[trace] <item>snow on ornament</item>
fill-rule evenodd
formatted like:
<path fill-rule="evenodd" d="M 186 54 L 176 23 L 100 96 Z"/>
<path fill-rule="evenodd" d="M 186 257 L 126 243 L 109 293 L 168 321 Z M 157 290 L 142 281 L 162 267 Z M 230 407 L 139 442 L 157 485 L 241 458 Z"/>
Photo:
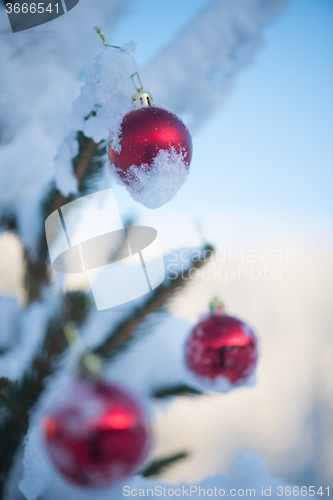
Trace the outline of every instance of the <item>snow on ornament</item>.
<path fill-rule="evenodd" d="M 151 431 L 148 417 L 138 401 L 131 393 L 117 385 L 106 382 L 101 379 L 87 379 L 75 379 L 66 388 L 61 397 L 51 402 L 48 408 L 42 417 L 41 426 L 45 446 L 52 463 L 61 475 L 71 482 L 79 486 L 89 488 L 103 488 L 114 484 L 138 471 L 145 461 L 149 452 L 151 441 Z"/>
<path fill-rule="evenodd" d="M 172 199 L 183 184 L 187 177 L 192 156 L 192 141 L 188 129 L 176 115 L 165 109 L 154 105 L 152 97 L 148 92 L 144 92 L 137 72 L 131 77 L 137 76 L 141 86 L 136 87 L 137 93 L 131 98 L 134 108 L 128 112 L 117 121 L 111 130 L 108 147 L 108 154 L 111 168 L 117 180 L 125 185 L 134 199 L 151 209 L 158 208 Z"/>
<path fill-rule="evenodd" d="M 222 303 L 215 299 L 211 304 L 211 313 L 206 316 L 194 327 L 185 344 L 185 363 L 188 370 L 187 375 L 190 383 L 202 390 L 210 390 L 220 392 L 227 392 L 238 386 L 254 384 L 254 373 L 258 356 L 257 339 L 253 331 L 243 322 L 237 318 L 226 315 L 223 311 Z"/>

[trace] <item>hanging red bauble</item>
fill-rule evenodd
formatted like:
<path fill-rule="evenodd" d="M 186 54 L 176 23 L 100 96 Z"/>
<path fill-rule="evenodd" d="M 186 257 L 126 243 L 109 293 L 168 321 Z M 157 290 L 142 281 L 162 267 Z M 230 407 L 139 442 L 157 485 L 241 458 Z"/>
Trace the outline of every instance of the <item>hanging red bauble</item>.
<path fill-rule="evenodd" d="M 195 326 L 186 342 L 185 349 L 185 358 L 186 364 L 190 371 L 205 387 L 224 391 L 248 382 L 255 369 L 257 360 L 257 340 L 255 334 L 245 323 L 238 319 L 224 314 L 221 309 L 217 309 L 201 321 Z"/>
<path fill-rule="evenodd" d="M 185 152 L 186 154 L 184 162 L 188 168 L 192 155 L 192 148 L 191 137 L 186 127 L 180 119 L 174 114 L 162 108 L 154 106 L 142 106 L 127 113 L 122 119 L 120 123 L 119 137 L 117 138 L 118 148 L 115 147 L 116 151 L 109 147 L 109 159 L 119 170 L 119 174 L 125 182 L 129 182 L 128 176 L 126 175 L 131 166 L 134 165 L 139 168 L 142 164 L 146 164 L 151 168 L 154 159 L 160 150 L 171 151 L 172 146 L 178 154 Z M 110 141 L 112 145 L 115 139 L 112 135 Z"/>
<path fill-rule="evenodd" d="M 157 208 L 170 200 L 186 180 L 192 155 L 192 141 L 188 130 L 181 120 L 174 114 L 160 107 L 148 105 L 141 105 L 124 115 L 111 132 L 109 142 L 108 153 L 113 172 L 126 186 L 130 191 L 134 199 L 142 203 L 149 208 Z"/>
<path fill-rule="evenodd" d="M 80 486 L 96 488 L 111 485 L 136 472 L 146 459 L 150 447 L 151 439 L 149 420 L 135 397 L 116 385 L 99 380 L 81 379 L 72 382 L 49 408 L 42 418 L 42 432 L 48 453 L 57 470 L 70 481 Z"/>

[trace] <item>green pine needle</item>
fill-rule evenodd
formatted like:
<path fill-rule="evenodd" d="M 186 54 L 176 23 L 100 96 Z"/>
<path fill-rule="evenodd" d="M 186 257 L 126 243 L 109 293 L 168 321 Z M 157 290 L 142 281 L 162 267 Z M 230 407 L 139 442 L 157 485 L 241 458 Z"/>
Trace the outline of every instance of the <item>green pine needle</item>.
<path fill-rule="evenodd" d="M 149 464 L 146 468 L 141 474 L 142 476 L 146 478 L 161 475 L 165 470 L 174 465 L 180 461 L 183 460 L 189 456 L 189 453 L 185 451 L 178 453 L 174 455 L 155 460 Z"/>

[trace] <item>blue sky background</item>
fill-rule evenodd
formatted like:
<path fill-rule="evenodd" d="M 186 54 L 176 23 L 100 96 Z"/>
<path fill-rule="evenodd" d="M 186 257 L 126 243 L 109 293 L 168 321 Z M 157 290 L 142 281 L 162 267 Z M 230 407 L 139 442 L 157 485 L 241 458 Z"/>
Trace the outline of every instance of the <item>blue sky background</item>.
<path fill-rule="evenodd" d="M 325 227 L 332 220 L 333 150 L 333 3 L 329 0 L 291 0 L 286 12 L 263 32 L 263 46 L 256 52 L 253 62 L 237 75 L 235 86 L 226 97 L 223 107 L 193 135 L 194 154 L 189 178 L 176 198 L 159 210 L 159 218 L 177 216 L 180 226 L 191 218 L 199 216 L 206 220 L 219 213 L 237 214 L 250 224 L 254 213 L 306 225 L 312 223 L 315 227 L 323 223 Z M 156 2 L 149 0 L 137 0 L 130 8 L 130 13 L 118 23 L 111 42 L 118 45 L 132 39 L 138 43 L 135 55 L 140 68 L 144 66 L 208 2 L 203 0 Z M 140 207 L 140 212 L 145 219 L 155 218 L 152 213 Z M 117 188 L 119 195 L 131 203 L 121 188 Z"/>

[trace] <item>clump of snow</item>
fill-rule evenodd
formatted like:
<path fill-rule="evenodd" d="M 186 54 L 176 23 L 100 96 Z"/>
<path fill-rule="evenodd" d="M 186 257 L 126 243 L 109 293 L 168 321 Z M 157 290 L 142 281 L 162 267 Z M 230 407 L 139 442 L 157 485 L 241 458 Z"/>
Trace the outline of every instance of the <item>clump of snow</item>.
<path fill-rule="evenodd" d="M 134 57 L 130 53 L 135 50 L 135 42 L 130 42 L 119 49 L 104 47 L 96 57 L 81 89 L 80 94 L 72 104 L 72 112 L 68 120 L 68 125 L 71 130 L 60 149 L 55 161 L 55 175 L 57 188 L 66 196 L 77 191 L 77 183 L 72 166 L 72 159 L 78 154 L 78 143 L 76 139 L 76 134 L 79 129 L 85 136 L 93 139 L 97 143 L 107 139 L 110 133 L 110 129 L 114 126 L 116 131 L 112 145 L 116 152 L 120 152 L 121 148 L 119 140 L 121 123 L 118 119 L 131 108 L 131 97 L 134 92 L 134 87 L 130 76 L 138 70 Z"/>
<path fill-rule="evenodd" d="M 122 125 L 123 117 L 119 117 L 116 121 L 111 129 L 109 139 L 109 147 L 115 152 L 119 154 L 120 153 L 122 148 L 121 143 Z"/>
<path fill-rule="evenodd" d="M 185 376 L 185 380 L 188 385 L 200 391 L 205 392 L 210 392 L 227 393 L 237 388 L 242 387 L 251 387 L 255 386 L 257 382 L 256 375 L 254 374 L 245 379 L 240 381 L 236 384 L 231 384 L 227 377 L 219 376 L 214 379 L 209 379 L 211 378 L 196 375 L 191 371 L 188 368 Z"/>
<path fill-rule="evenodd" d="M 47 301 L 42 302 L 36 302 L 32 304 L 17 317 L 17 324 L 14 323 L 18 333 L 14 347 L 12 348 L 1 357 L 0 377 L 7 377 L 12 380 L 16 380 L 20 379 L 31 362 L 40 346 L 45 334 L 47 323 L 54 308 L 54 303 Z"/>
<path fill-rule="evenodd" d="M 30 426 L 28 434 L 25 440 L 24 446 L 25 450 L 23 462 L 23 476 L 18 484 L 19 489 L 24 495 L 27 500 L 35 500 L 41 496 L 45 491 L 50 483 L 54 474 L 53 468 L 44 448 L 44 445 L 38 424 L 34 420 Z"/>
<path fill-rule="evenodd" d="M 73 104 L 72 113 L 69 119 L 69 125 L 72 130 L 82 130 L 86 137 L 92 138 L 97 143 L 108 138 L 110 129 L 118 118 L 129 110 L 131 106 L 131 97 L 135 91 L 131 77 L 138 69 L 134 57 L 129 53 L 135 49 L 135 43 L 131 42 L 121 48 L 123 50 L 111 48 L 103 48 L 97 56 L 95 61 L 90 67 L 90 71 L 78 97 Z"/>
<path fill-rule="evenodd" d="M 76 132 L 72 131 L 67 137 L 60 148 L 58 154 L 55 159 L 55 176 L 56 186 L 64 196 L 68 196 L 69 194 L 77 191 L 78 183 L 73 171 L 72 164 L 72 159 L 78 154 L 79 150 L 79 145 L 76 136 Z"/>
<path fill-rule="evenodd" d="M 160 150 L 154 159 L 151 165 L 145 164 L 141 164 L 140 166 L 132 165 L 127 172 L 127 182 L 124 182 L 119 175 L 119 171 L 114 164 L 109 164 L 119 183 L 123 184 L 130 193 L 134 200 L 139 202 L 148 208 L 155 209 L 170 201 L 177 193 L 186 180 L 190 169 L 185 160 L 187 153 L 184 151 L 177 152 L 173 146 L 168 150 Z"/>

